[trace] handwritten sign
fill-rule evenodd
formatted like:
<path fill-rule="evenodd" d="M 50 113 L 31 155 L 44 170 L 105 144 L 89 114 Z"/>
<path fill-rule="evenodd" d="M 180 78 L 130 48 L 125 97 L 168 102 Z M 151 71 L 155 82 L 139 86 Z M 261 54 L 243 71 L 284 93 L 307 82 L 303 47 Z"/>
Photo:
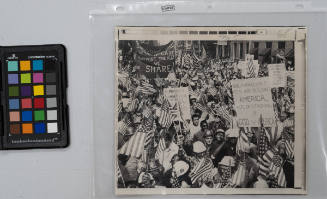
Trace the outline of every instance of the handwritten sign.
<path fill-rule="evenodd" d="M 273 104 L 271 92 L 271 83 L 269 77 L 263 78 L 258 78 L 238 80 L 233 80 L 231 81 L 234 100 L 235 104 L 235 108 L 237 113 L 237 123 L 239 127 L 260 127 L 260 117 L 262 114 L 263 122 L 264 126 L 268 127 L 270 126 L 274 126 L 275 122 L 275 116 L 273 108 Z"/>
<path fill-rule="evenodd" d="M 172 112 L 176 114 L 178 117 L 182 117 L 185 120 L 191 120 L 190 106 L 189 99 L 189 92 L 187 87 L 180 87 L 178 88 L 166 88 L 164 89 L 164 93 L 165 97 L 169 100 L 171 106 Z"/>
<path fill-rule="evenodd" d="M 272 85 L 272 87 L 285 87 L 286 85 L 286 68 L 284 63 L 280 64 L 268 64 L 269 77 Z"/>

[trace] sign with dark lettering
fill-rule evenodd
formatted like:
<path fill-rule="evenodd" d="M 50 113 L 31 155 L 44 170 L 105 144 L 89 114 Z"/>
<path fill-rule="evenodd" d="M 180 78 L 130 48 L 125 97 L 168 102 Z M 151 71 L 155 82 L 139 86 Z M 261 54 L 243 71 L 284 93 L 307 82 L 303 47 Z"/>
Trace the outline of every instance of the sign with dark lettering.
<path fill-rule="evenodd" d="M 139 72 L 145 75 L 146 77 L 151 78 L 165 78 L 169 75 L 167 74 L 173 70 L 173 69 L 175 57 L 175 52 L 173 47 L 172 49 L 172 41 L 166 48 L 161 51 L 156 51 L 155 55 L 150 53 L 145 49 L 140 47 L 138 52 L 136 54 L 136 62 L 138 66 L 139 70 Z"/>
<path fill-rule="evenodd" d="M 257 78 L 238 80 L 233 80 L 231 81 L 236 112 L 237 112 L 237 123 L 239 127 L 260 127 L 260 115 L 262 115 L 264 126 L 268 127 L 270 126 L 274 126 L 275 122 L 275 116 L 273 108 L 273 104 L 271 92 L 271 83 L 270 78 L 267 77 L 263 78 Z"/>

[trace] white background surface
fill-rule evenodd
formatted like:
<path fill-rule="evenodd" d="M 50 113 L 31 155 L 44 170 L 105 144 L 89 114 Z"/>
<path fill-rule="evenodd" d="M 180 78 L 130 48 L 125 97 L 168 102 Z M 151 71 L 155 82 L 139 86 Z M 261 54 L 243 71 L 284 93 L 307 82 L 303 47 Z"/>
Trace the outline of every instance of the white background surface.
<path fill-rule="evenodd" d="M 92 137 L 91 133 L 90 76 L 91 69 L 89 57 L 90 52 L 89 43 L 89 10 L 101 6 L 101 0 L 0 0 L 0 45 L 28 45 L 62 43 L 67 47 L 68 73 L 69 86 L 68 91 L 68 102 L 70 106 L 70 131 L 71 145 L 65 149 L 5 151 L 0 151 L 0 199 L 31 198 L 35 199 L 52 198 L 61 199 L 70 198 L 87 199 L 92 197 L 93 167 Z M 321 107 L 316 107 L 316 103 L 322 104 L 326 95 L 316 91 L 312 85 L 321 85 L 317 88 L 322 88 L 323 77 L 316 71 L 312 71 L 308 78 L 314 82 L 309 85 L 309 96 L 308 103 L 312 110 L 308 113 L 314 116 L 310 121 L 308 127 L 311 133 L 319 135 L 325 132 L 326 123 L 322 121 L 327 117 L 326 111 L 320 111 Z M 309 161 L 309 166 L 314 167 L 311 171 L 309 180 L 315 185 L 315 181 L 321 177 L 326 179 L 326 168 Z M 317 156 L 311 156 L 310 160 L 317 158 L 326 159 L 326 154 L 318 146 L 310 145 L 314 148 L 309 149 L 309 153 L 318 151 Z M 317 136 L 308 141 L 315 142 L 323 146 L 325 142 Z M 315 64 L 323 61 L 322 54 L 318 54 Z M 257 20 L 258 24 L 267 25 L 264 21 Z M 316 191 L 313 187 L 309 187 L 309 194 L 313 194 L 310 189 Z M 284 25 L 292 20 L 286 18 Z M 248 21 L 243 25 L 254 25 Z M 232 198 L 228 196 L 220 196 L 219 198 Z M 316 183 L 320 190 L 323 185 Z M 319 40 L 314 40 L 315 44 L 319 45 Z M 311 46 L 309 50 L 309 63 L 310 61 L 310 51 Z M 253 196 L 257 199 L 262 196 Z M 321 100 L 319 95 L 324 96 Z M 317 68 L 323 69 L 321 65 Z M 318 50 L 325 50 L 324 47 Z"/>
<path fill-rule="evenodd" d="M 68 148 L 62 149 L 13 150 L 0 152 L 0 198 L 5 199 L 26 198 L 30 199 L 53 198 L 59 199 L 70 198 L 86 199 L 91 198 L 92 181 L 91 130 L 90 114 L 89 75 L 90 68 L 89 63 L 89 26 L 88 11 L 93 5 L 86 0 L 0 0 L 0 45 L 21 45 L 54 44 L 61 43 L 65 45 L 67 49 L 68 71 L 68 102 L 70 106 L 70 137 L 71 143 Z"/>

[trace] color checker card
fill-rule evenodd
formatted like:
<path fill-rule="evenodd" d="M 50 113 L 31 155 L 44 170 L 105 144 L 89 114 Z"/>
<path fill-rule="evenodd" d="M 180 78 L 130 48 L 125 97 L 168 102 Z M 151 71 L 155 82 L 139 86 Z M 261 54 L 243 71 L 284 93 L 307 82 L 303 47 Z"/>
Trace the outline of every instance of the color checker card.
<path fill-rule="evenodd" d="M 1 139 L 1 149 L 47 148 L 56 147 L 64 147 L 68 145 L 68 106 L 66 102 L 66 92 L 67 84 L 65 47 L 61 45 L 43 45 L 39 46 L 26 46 L 0 47 L 1 57 L 1 110 L 2 114 L 1 121 L 2 134 Z"/>

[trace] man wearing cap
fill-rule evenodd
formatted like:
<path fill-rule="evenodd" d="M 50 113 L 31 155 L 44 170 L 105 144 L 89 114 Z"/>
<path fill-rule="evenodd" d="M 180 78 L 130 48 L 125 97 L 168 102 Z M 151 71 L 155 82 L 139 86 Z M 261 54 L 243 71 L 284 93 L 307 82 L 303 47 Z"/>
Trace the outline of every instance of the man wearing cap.
<path fill-rule="evenodd" d="M 213 161 L 214 165 L 217 165 L 222 159 L 226 154 L 225 139 L 225 131 L 222 129 L 218 129 L 216 132 L 214 141 L 213 146 L 213 152 L 211 156 L 211 157 Z"/>

